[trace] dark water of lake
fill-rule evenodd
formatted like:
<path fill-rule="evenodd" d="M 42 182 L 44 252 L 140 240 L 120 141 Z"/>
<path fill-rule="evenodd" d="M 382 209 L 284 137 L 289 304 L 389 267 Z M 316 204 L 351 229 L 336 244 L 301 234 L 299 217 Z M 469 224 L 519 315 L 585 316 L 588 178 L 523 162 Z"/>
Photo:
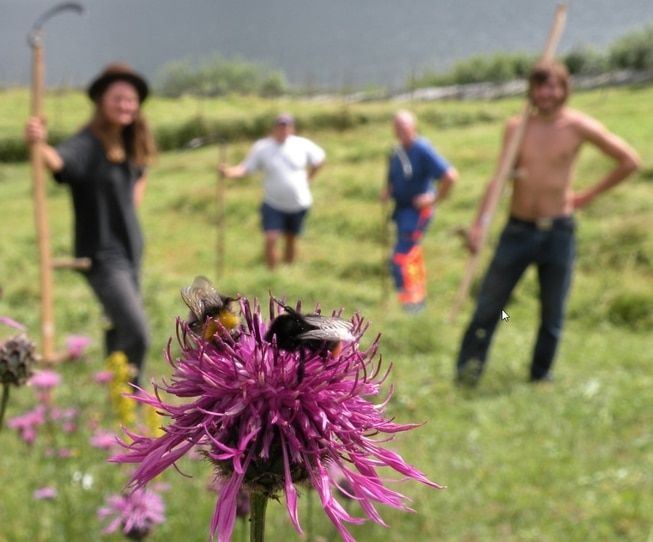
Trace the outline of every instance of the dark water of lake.
<path fill-rule="evenodd" d="M 214 53 L 258 62 L 285 73 L 291 84 L 318 86 L 331 89 L 372 86 L 399 87 L 420 71 L 444 71 L 454 62 L 474 54 L 507 51 L 539 52 L 543 47 L 558 2 L 551 0 L 289 0 L 84 0 L 90 14 L 84 19 L 71 12 L 61 14 L 46 23 L 44 41 L 47 80 L 50 85 L 84 85 L 107 62 L 118 59 L 127 61 L 150 78 L 155 78 L 166 64 L 183 59 L 195 63 L 209 59 Z M 580 45 L 605 49 L 621 36 L 653 24 L 653 0 L 569 0 L 567 23 L 558 49 L 562 53 Z M 0 84 L 28 84 L 30 75 L 30 51 L 25 38 L 37 16 L 58 3 L 50 0 L 0 0 Z"/>

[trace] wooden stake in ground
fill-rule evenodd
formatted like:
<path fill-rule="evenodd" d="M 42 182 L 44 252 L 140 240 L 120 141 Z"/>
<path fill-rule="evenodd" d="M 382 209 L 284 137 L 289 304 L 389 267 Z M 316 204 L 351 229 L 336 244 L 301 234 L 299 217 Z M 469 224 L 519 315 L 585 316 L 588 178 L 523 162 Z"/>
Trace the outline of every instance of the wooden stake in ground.
<path fill-rule="evenodd" d="M 216 201 L 217 205 L 216 212 L 216 278 L 221 279 L 224 271 L 225 237 L 226 199 L 226 179 L 224 174 L 219 171 L 216 188 Z M 205 136 L 195 137 L 178 149 L 183 152 L 193 150 L 209 144 L 218 143 L 218 166 L 226 164 L 227 154 L 227 141 L 220 135 Z"/>
<path fill-rule="evenodd" d="M 49 364 L 55 360 L 54 349 L 54 317 L 52 287 L 52 260 L 50 247 L 45 190 L 45 171 L 42 156 L 42 143 L 36 142 L 31 145 L 30 154 L 33 182 L 33 194 L 35 209 L 35 215 L 39 250 L 41 305 L 41 341 L 42 359 Z M 44 67 L 42 41 L 42 26 L 50 18 L 60 12 L 72 10 L 82 14 L 84 9 L 78 3 L 70 2 L 56 5 L 38 18 L 28 36 L 28 42 L 32 50 L 31 116 L 42 118 L 43 114 L 42 108 L 44 87 Z"/>
<path fill-rule="evenodd" d="M 530 100 L 526 104 L 522 113 L 520 123 L 512 138 L 509 142 L 503 158 L 500 163 L 493 189 L 488 195 L 488 202 L 485 214 L 486 218 L 481 227 L 481 233 L 477 250 L 470 256 L 463 279 L 453 305 L 450 315 L 450 322 L 454 322 L 461 306 L 468 294 L 475 272 L 480 254 L 485 242 L 490 224 L 507 180 L 511 174 L 520 149 L 528 119 L 531 112 Z M 566 3 L 560 3 L 557 8 L 552 26 L 541 57 L 543 59 L 549 59 L 553 57 L 566 19 Z"/>

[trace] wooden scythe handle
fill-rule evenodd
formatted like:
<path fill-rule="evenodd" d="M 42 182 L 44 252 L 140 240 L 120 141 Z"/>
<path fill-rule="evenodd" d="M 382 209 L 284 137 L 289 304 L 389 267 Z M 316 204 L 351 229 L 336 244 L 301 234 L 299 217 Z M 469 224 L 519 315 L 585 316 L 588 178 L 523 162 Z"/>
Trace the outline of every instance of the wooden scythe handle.
<path fill-rule="evenodd" d="M 450 322 L 453 323 L 463 302 L 467 296 L 473 279 L 481 250 L 485 243 L 491 219 L 492 219 L 507 180 L 510 175 L 519 152 L 531 110 L 531 103 L 527 100 L 517 129 L 509 142 L 503 158 L 499 165 L 495 183 L 492 190 L 488 195 L 488 202 L 486 210 L 487 222 L 482 225 L 478 248 L 469 258 L 464 276 L 450 314 Z M 566 3 L 560 3 L 557 8 L 552 26 L 541 57 L 543 59 L 549 59 L 553 57 L 555 51 L 566 20 Z"/>
<path fill-rule="evenodd" d="M 36 142 L 30 145 L 30 153 L 33 183 L 33 195 L 39 252 L 40 274 L 41 308 L 41 322 L 42 358 L 44 362 L 49 363 L 54 359 L 54 317 L 52 287 L 52 270 L 45 188 L 45 171 L 42 156 L 42 142 Z M 44 83 L 43 78 L 43 55 L 39 36 L 36 36 L 32 48 L 32 95 L 31 116 L 42 118 L 42 108 Z"/>

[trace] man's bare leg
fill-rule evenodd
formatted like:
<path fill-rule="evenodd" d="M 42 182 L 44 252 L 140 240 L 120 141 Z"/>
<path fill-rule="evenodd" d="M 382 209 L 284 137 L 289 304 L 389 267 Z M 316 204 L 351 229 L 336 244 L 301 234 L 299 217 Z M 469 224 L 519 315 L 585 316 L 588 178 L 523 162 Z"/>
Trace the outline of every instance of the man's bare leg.
<path fill-rule="evenodd" d="M 264 236 L 265 245 L 264 250 L 265 260 L 267 267 L 271 270 L 275 269 L 279 262 L 280 257 L 278 248 L 277 244 L 279 236 L 279 232 L 272 231 L 270 232 L 266 232 Z"/>
<path fill-rule="evenodd" d="M 285 243 L 284 262 L 287 264 L 291 264 L 294 262 L 296 254 L 296 244 L 297 236 L 286 232 L 285 237 Z"/>

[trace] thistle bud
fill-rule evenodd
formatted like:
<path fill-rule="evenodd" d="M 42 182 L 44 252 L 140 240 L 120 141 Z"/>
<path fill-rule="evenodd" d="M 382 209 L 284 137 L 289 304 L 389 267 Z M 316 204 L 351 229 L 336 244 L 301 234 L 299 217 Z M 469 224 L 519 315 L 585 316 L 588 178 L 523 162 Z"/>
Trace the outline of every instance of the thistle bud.
<path fill-rule="evenodd" d="M 35 349 L 35 343 L 22 334 L 19 334 L 0 343 L 0 380 L 3 385 L 10 385 L 21 386 L 31 377 L 33 368 L 36 362 Z"/>

